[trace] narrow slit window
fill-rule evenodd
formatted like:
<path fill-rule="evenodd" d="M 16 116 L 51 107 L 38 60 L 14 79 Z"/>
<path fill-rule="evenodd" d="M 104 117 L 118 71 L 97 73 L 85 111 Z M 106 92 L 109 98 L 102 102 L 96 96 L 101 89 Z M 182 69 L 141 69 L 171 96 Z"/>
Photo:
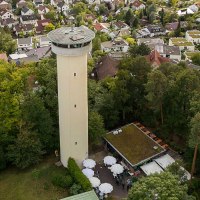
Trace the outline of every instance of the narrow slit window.
<path fill-rule="evenodd" d="M 76 75 L 76 73 L 74 73 L 74 78 Z"/>
<path fill-rule="evenodd" d="M 75 109 L 76 108 L 76 104 L 74 104 Z"/>

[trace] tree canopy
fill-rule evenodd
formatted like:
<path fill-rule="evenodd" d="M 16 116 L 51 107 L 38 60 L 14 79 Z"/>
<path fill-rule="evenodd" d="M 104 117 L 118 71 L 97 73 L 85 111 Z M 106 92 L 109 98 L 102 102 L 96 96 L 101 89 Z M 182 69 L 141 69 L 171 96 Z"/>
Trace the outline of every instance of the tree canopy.
<path fill-rule="evenodd" d="M 128 195 L 128 200 L 150 200 L 154 199 L 161 200 L 183 200 L 188 199 L 185 197 L 188 197 L 187 192 L 187 186 L 180 183 L 177 177 L 173 175 L 169 172 L 164 172 L 160 174 L 157 174 L 146 177 L 141 178 L 140 180 L 133 184 L 133 185 Z"/>

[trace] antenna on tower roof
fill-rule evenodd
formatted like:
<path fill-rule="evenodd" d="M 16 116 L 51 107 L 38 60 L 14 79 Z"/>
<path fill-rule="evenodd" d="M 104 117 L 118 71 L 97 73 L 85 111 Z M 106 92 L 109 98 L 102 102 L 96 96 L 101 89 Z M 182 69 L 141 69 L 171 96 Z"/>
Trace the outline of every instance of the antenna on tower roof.
<path fill-rule="evenodd" d="M 74 19 L 76 19 L 72 16 L 70 16 L 69 19 L 70 20 L 71 32 L 74 32 Z"/>

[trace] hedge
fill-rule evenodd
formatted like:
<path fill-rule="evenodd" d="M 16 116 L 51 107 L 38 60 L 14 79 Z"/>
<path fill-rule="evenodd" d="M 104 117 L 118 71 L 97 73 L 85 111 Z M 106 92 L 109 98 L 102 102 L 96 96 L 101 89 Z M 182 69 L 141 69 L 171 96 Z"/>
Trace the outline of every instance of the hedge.
<path fill-rule="evenodd" d="M 87 177 L 83 174 L 81 170 L 74 159 L 73 158 L 69 158 L 68 161 L 68 169 L 70 174 L 74 179 L 77 184 L 81 185 L 81 186 L 84 191 L 85 192 L 90 191 L 92 188 L 91 184 Z"/>
<path fill-rule="evenodd" d="M 68 188 L 72 186 L 73 182 L 72 177 L 69 175 L 64 176 L 60 174 L 54 174 L 52 178 L 52 181 L 53 185 L 58 186 L 64 188 Z"/>

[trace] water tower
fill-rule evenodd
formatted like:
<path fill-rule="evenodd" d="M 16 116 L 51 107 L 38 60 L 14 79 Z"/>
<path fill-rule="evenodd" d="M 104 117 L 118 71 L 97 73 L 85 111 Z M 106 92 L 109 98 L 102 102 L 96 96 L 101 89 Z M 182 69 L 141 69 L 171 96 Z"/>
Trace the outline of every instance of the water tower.
<path fill-rule="evenodd" d="M 80 27 L 63 27 L 52 31 L 48 34 L 48 38 L 51 40 L 52 44 L 51 43 L 52 50 L 57 56 L 57 69 L 58 91 L 59 120 L 60 144 L 60 152 L 61 160 L 62 164 L 66 167 L 69 156 L 73 158 L 80 164 L 88 155 L 88 106 L 87 83 L 87 58 L 88 54 L 91 50 L 92 46 L 92 40 L 95 36 L 94 32 L 84 26 Z"/>

